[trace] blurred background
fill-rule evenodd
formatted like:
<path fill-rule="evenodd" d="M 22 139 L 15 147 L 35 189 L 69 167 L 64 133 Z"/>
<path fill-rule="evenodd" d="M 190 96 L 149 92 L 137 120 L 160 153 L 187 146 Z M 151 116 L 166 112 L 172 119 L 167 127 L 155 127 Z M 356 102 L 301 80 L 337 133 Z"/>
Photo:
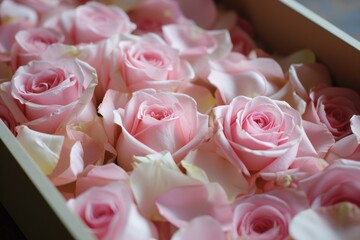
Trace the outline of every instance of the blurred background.
<path fill-rule="evenodd" d="M 305 6 L 331 23 L 345 32 L 359 41 L 360 41 L 360 0 L 296 0 Z"/>

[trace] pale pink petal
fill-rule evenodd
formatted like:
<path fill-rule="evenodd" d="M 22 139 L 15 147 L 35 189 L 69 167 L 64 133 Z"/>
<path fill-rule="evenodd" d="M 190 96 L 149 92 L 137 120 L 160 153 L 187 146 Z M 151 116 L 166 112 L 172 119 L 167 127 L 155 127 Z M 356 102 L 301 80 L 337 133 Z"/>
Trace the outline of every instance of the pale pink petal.
<path fill-rule="evenodd" d="M 264 76 L 255 72 L 248 71 L 239 73 L 235 75 L 216 71 L 212 70 L 208 78 L 210 83 L 214 85 L 217 88 L 223 102 L 229 104 L 234 97 L 241 95 L 252 97 L 263 95 L 269 95 L 269 93 L 272 93 L 272 87 L 268 83 Z"/>
<path fill-rule="evenodd" d="M 229 229 L 232 219 L 232 211 L 226 194 L 219 184 L 215 183 L 210 183 L 210 184 L 183 186 L 175 187 L 161 195 L 156 201 L 156 204 L 159 210 L 160 214 L 177 227 L 183 227 L 194 218 L 205 215 L 211 216 L 218 221 L 224 231 Z"/>
<path fill-rule="evenodd" d="M 98 108 L 98 113 L 101 114 L 104 126 L 104 128 L 110 143 L 114 146 L 115 146 L 116 138 L 117 140 L 120 131 L 119 127 L 114 123 L 114 115 L 113 111 L 121 107 L 124 107 L 127 102 L 128 102 L 129 96 L 128 94 L 121 93 L 110 89 L 108 90 L 107 90 L 105 95 L 101 103 Z"/>
<path fill-rule="evenodd" d="M 76 180 L 78 174 L 82 172 L 84 168 L 84 158 L 83 160 L 84 152 L 81 143 L 78 141 L 73 144 L 66 141 L 61 154 L 61 158 L 53 172 L 49 177 L 53 184 L 58 186 L 70 183 Z"/>
<path fill-rule="evenodd" d="M 331 147 L 332 147 L 335 142 L 335 141 L 331 133 L 328 129 L 327 127 L 322 124 L 316 124 L 312 122 L 304 120 L 303 119 L 303 123 L 304 129 L 306 133 L 307 138 L 311 143 L 315 150 L 317 154 L 320 158 L 324 158 L 327 153 Z"/>
<path fill-rule="evenodd" d="M 164 193 L 178 186 L 193 185 L 198 185 L 202 183 L 199 181 L 183 174 L 177 166 L 169 153 L 157 153 L 159 154 L 150 155 L 147 160 L 135 165 L 134 169 L 130 176 L 130 185 L 137 203 L 140 209 L 147 218 L 154 220 L 164 220 L 156 207 L 155 202 L 158 197 Z"/>
<path fill-rule="evenodd" d="M 205 144 L 199 149 L 189 153 L 186 157 L 181 163 L 186 169 L 188 174 L 192 175 L 191 170 L 195 168 L 196 172 L 196 167 L 203 171 L 203 173 L 210 182 L 217 182 L 223 187 L 227 194 L 229 199 L 235 199 L 236 196 L 249 192 L 249 184 L 245 178 L 231 163 L 221 156 L 213 150 L 217 147 L 212 144 Z"/>
<path fill-rule="evenodd" d="M 323 84 L 331 86 L 331 77 L 329 72 L 327 68 L 323 64 L 315 63 L 310 63 L 308 64 L 294 64 L 290 67 L 289 72 L 289 79 L 294 87 L 296 92 L 306 101 L 310 100 L 309 99 L 309 92 L 312 87 L 318 85 Z"/>
<path fill-rule="evenodd" d="M 128 173 L 116 164 L 112 163 L 110 163 L 103 165 L 87 165 L 84 171 L 77 176 L 76 186 L 76 190 L 75 195 L 78 195 L 90 188 L 94 186 L 103 186 L 112 182 L 119 181 L 127 181 L 129 177 Z"/>
<path fill-rule="evenodd" d="M 204 114 L 208 114 L 211 110 L 215 103 L 215 99 L 213 95 L 209 89 L 205 87 L 191 83 L 189 83 L 181 86 L 178 92 L 184 93 L 194 98 L 197 103 L 197 107 L 198 111 Z"/>
<path fill-rule="evenodd" d="M 202 240 L 226 240 L 225 234 L 221 227 L 221 225 L 215 220 L 211 217 L 206 215 L 204 216 L 197 217 L 190 221 L 187 225 L 175 232 L 171 239 L 172 240 L 187 240 L 191 239 Z"/>

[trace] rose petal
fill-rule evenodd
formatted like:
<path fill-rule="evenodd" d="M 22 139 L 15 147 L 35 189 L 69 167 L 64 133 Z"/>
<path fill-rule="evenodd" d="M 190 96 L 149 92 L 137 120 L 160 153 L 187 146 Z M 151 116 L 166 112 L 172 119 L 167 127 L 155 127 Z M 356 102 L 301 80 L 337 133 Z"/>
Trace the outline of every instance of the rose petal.
<path fill-rule="evenodd" d="M 289 227 L 290 235 L 295 239 L 300 239 L 315 240 L 319 239 L 336 240 L 340 239 L 345 240 L 352 240 L 360 238 L 360 210 L 355 204 L 344 202 L 331 206 L 327 207 L 311 208 L 301 212 L 293 218 Z"/>
<path fill-rule="evenodd" d="M 21 144 L 27 152 L 37 164 L 44 173 L 44 174 L 48 175 L 52 173 L 58 163 L 60 156 L 61 151 L 64 141 L 64 136 L 55 135 L 42 133 L 30 129 L 26 126 L 22 125 L 16 128 L 18 134 L 16 138 Z"/>
<path fill-rule="evenodd" d="M 181 228 L 176 232 L 174 234 L 171 239 L 172 240 L 190 240 L 188 239 L 205 240 L 213 239 L 220 240 L 225 240 L 226 238 L 220 224 L 210 216 L 201 216 L 195 218 L 188 223 L 185 227 Z"/>
<path fill-rule="evenodd" d="M 148 161 L 143 161 L 135 166 L 133 171 L 130 176 L 130 185 L 136 200 L 140 209 L 149 219 L 158 220 L 164 220 L 156 207 L 155 202 L 158 197 L 165 192 L 178 186 L 191 185 L 197 185 L 201 183 L 197 180 L 187 176 L 180 171 L 169 153 L 157 153 L 159 154 L 149 155 Z"/>
<path fill-rule="evenodd" d="M 219 222 L 223 230 L 229 230 L 232 219 L 232 211 L 225 192 L 218 183 L 208 183 L 210 184 L 183 186 L 174 187 L 160 196 L 156 201 L 156 206 L 158 207 L 160 214 L 177 227 L 184 227 L 189 222 L 196 217 L 206 215 L 211 216 Z"/>

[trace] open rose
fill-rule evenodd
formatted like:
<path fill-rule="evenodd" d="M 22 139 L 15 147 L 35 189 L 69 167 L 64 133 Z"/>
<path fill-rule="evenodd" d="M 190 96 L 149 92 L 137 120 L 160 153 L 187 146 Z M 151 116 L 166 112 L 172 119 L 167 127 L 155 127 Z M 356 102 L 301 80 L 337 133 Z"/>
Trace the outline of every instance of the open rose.
<path fill-rule="evenodd" d="M 234 213 L 232 229 L 232 234 L 235 240 L 239 238 L 243 239 L 254 239 L 269 240 L 276 239 L 283 240 L 288 238 L 288 228 L 293 217 L 298 213 L 308 208 L 308 203 L 305 195 L 301 192 L 285 189 L 287 190 L 275 190 L 268 193 L 258 194 L 246 197 L 239 200 L 234 204 Z"/>
<path fill-rule="evenodd" d="M 290 226 L 290 230 L 291 234 L 294 239 L 309 239 L 313 240 L 325 237 L 327 239 L 347 239 L 345 240 L 359 239 L 360 205 L 360 162 L 344 159 L 339 159 L 320 172 L 299 182 L 300 189 L 304 190 L 308 198 L 311 205 L 310 209 L 304 211 L 296 216 Z"/>
<path fill-rule="evenodd" d="M 215 135 L 216 141 L 222 154 L 240 170 L 245 174 L 249 175 L 251 171 L 274 172 L 288 169 L 294 160 L 297 154 L 299 145 L 301 141 L 303 133 L 301 118 L 299 113 L 285 102 L 274 100 L 264 96 L 260 96 L 253 98 L 240 96 L 235 98 L 227 105 L 215 107 L 213 111 L 215 116 L 217 131 Z"/>
<path fill-rule="evenodd" d="M 124 182 L 117 182 L 101 187 L 93 187 L 81 194 L 77 198 L 68 200 L 68 205 L 83 221 L 88 227 L 91 232 L 99 239 L 130 239 L 154 239 L 158 236 L 156 230 L 153 224 L 142 216 L 138 210 L 134 201 L 129 187 Z"/>
<path fill-rule="evenodd" d="M 351 135 L 350 120 L 353 115 L 360 115 L 360 95 L 353 90 L 348 88 L 336 87 L 330 87 L 321 85 L 321 86 L 311 89 L 310 94 L 311 101 L 308 106 L 304 114 L 303 118 L 314 123 L 325 125 L 332 134 L 335 140 L 338 140 L 350 134 Z"/>
<path fill-rule="evenodd" d="M 347 159 L 352 160 L 359 161 L 360 157 L 360 115 L 354 115 L 350 120 L 350 125 L 352 132 L 352 134 L 348 135 L 337 141 L 333 144 L 326 154 L 325 159 L 328 163 L 332 163 L 338 159 Z"/>
<path fill-rule="evenodd" d="M 114 97 L 118 102 L 122 100 L 122 104 L 118 103 L 121 107 L 115 109 L 114 114 L 115 123 L 121 127 L 121 133 L 117 142 L 118 160 L 119 165 L 127 169 L 131 169 L 131 163 L 134 155 L 141 156 L 155 153 L 167 150 L 173 155 L 175 161 L 179 161 L 191 150 L 201 143 L 208 135 L 208 116 L 198 112 L 195 100 L 184 94 L 168 92 L 157 92 L 152 89 L 138 91 L 133 93 L 130 99 L 118 97 Z M 106 108 L 113 108 L 115 104 L 110 101 L 101 103 L 100 111 L 104 113 Z M 113 119 L 111 114 L 103 117 Z"/>
<path fill-rule="evenodd" d="M 175 91 L 182 82 L 190 80 L 195 76 L 192 67 L 188 62 L 181 59 L 178 51 L 167 44 L 158 36 L 154 34 L 148 34 L 141 37 L 133 36 L 129 36 L 129 39 L 120 41 L 118 49 L 115 50 L 114 57 L 114 70 L 113 68 L 114 75 L 112 80 L 118 84 L 121 90 L 127 90 L 134 91 L 146 88 L 150 88 Z"/>
<path fill-rule="evenodd" d="M 52 61 L 33 61 L 17 70 L 10 82 L 5 82 L 0 85 L 0 95 L 17 122 L 21 124 L 25 124 L 31 128 L 40 132 L 53 133 L 58 128 L 60 124 L 79 114 L 87 109 L 87 105 L 92 104 L 92 100 L 94 89 L 97 83 L 97 77 L 96 72 L 91 66 L 84 62 L 76 59 L 61 59 Z"/>
<path fill-rule="evenodd" d="M 85 4 L 79 6 L 74 9 L 66 10 L 59 14 L 47 20 L 44 24 L 45 27 L 54 28 L 65 35 L 65 43 L 69 44 L 90 43 L 96 42 L 110 37 L 113 35 L 121 33 L 129 33 L 136 27 L 129 19 L 128 15 L 120 8 L 116 6 L 107 5 L 94 1 L 90 1 Z"/>
<path fill-rule="evenodd" d="M 341 202 L 350 202 L 360 207 L 360 201 L 359 197 L 360 191 L 360 162 L 344 159 L 338 159 L 321 172 L 315 174 L 299 182 L 300 189 L 304 190 L 312 206 L 313 207 L 317 207 L 334 205 Z"/>
<path fill-rule="evenodd" d="M 56 43 L 60 43 L 64 40 L 64 36 L 58 32 L 52 29 L 44 28 L 38 27 L 40 28 L 33 28 L 25 30 L 19 31 L 15 36 L 15 41 L 12 47 L 12 66 L 15 71 L 20 65 L 25 65 L 32 60 L 39 59 L 40 55 L 46 50 L 49 45 Z"/>

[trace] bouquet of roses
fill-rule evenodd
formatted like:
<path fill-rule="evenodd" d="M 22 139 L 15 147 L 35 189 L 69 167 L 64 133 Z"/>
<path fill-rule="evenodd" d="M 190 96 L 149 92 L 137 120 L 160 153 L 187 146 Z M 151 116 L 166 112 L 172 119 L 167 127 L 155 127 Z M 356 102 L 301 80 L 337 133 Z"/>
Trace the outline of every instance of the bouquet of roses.
<path fill-rule="evenodd" d="M 354 239 L 360 237 L 360 96 L 353 90 L 332 85 L 332 79 L 325 66 L 317 62 L 313 52 L 304 48 L 287 56 L 279 56 L 262 48 L 250 23 L 231 10 L 223 8 L 209 0 L 186 0 L 84 1 L 57 0 L 53 1 L 3 0 L 0 6 L 0 117 L 42 171 L 64 196 L 70 209 L 85 223 L 91 233 L 99 239 L 217 239 Z"/>

